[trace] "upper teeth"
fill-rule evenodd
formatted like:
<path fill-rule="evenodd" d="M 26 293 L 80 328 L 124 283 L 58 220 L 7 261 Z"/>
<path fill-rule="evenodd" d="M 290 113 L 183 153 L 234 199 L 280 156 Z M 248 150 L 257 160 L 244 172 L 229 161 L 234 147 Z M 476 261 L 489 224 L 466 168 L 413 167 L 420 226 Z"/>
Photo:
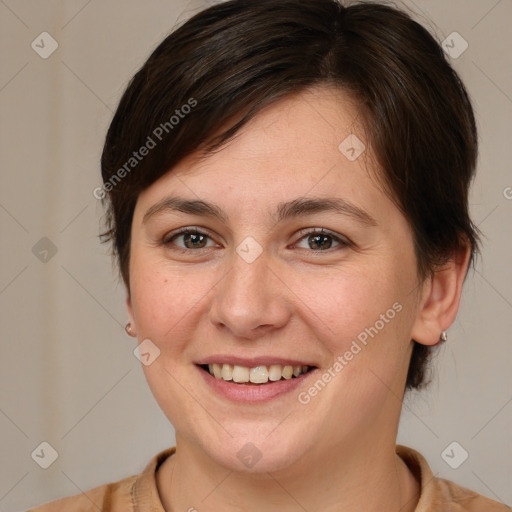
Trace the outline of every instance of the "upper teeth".
<path fill-rule="evenodd" d="M 293 376 L 297 377 L 303 373 L 307 372 L 309 368 L 307 365 L 299 365 L 295 366 L 289 365 L 282 365 L 258 366 L 250 368 L 243 366 L 227 364 L 219 364 L 216 363 L 208 365 L 209 371 L 214 377 L 228 381 L 233 381 L 239 383 L 266 383 L 269 381 L 277 381 L 282 378 L 289 379 Z"/>

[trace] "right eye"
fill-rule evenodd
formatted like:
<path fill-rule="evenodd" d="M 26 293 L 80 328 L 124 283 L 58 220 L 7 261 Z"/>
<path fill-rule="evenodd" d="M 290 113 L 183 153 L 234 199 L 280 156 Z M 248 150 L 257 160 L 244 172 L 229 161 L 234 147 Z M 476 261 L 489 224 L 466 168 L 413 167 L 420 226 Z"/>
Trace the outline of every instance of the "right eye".
<path fill-rule="evenodd" d="M 171 249 L 175 249 L 181 251 L 186 251 L 209 248 L 216 245 L 209 235 L 194 228 L 181 228 L 180 230 L 166 234 L 162 243 Z"/>

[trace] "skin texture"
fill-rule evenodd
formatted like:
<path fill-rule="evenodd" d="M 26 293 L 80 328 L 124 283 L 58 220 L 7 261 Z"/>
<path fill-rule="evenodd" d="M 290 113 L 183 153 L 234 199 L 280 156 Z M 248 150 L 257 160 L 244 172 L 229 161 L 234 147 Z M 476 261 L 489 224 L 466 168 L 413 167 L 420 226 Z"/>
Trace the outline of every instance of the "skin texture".
<path fill-rule="evenodd" d="M 222 150 L 202 159 L 193 154 L 140 194 L 133 217 L 130 268 L 131 289 L 127 302 L 130 320 L 139 342 L 148 338 L 160 349 L 160 356 L 143 370 L 156 400 L 176 430 L 177 453 L 163 464 L 158 474 L 159 491 L 166 510 L 301 510 L 414 510 L 419 494 L 418 483 L 394 452 L 402 399 L 413 340 L 432 346 L 455 319 L 469 255 L 468 251 L 455 255 L 449 263 L 424 282 L 418 280 L 412 233 L 406 218 L 379 186 L 374 174 L 378 171 L 369 149 L 352 162 L 337 147 L 352 132 L 369 147 L 354 104 L 342 91 L 318 87 L 280 101 L 259 114 Z M 205 383 L 195 363 L 216 353 L 245 357 L 293 358 L 317 366 L 317 379 L 348 349 L 360 333 L 371 326 L 397 302 L 402 308 L 307 405 L 298 402 L 297 393 L 309 389 L 313 381 L 291 393 L 263 403 L 235 403 L 215 393 Z M 373 227 L 350 216 L 321 211 L 276 222 L 270 216 L 278 204 L 295 199 L 341 197 L 362 209 L 377 221 Z M 222 210 L 225 220 L 173 211 L 161 211 L 144 220 L 145 213 L 163 198 L 174 196 L 214 203 Z M 172 232 L 183 227 L 194 227 L 209 236 L 205 248 L 186 248 L 183 235 L 170 240 Z M 251 264 L 238 255 L 235 249 L 250 235 L 264 250 Z M 325 228 L 350 244 L 345 245 L 327 237 L 327 250 L 318 250 L 307 230 Z M 251 469 L 242 464 L 236 454 L 248 442 L 256 446 L 262 457 Z"/>

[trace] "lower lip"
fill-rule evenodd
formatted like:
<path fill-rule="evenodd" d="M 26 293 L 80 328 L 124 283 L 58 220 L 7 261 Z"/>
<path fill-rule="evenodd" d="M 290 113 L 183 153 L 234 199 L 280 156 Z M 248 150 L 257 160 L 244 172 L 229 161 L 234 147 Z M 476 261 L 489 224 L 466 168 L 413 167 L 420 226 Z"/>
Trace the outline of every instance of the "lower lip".
<path fill-rule="evenodd" d="M 239 384 L 216 378 L 206 371 L 198 366 L 198 370 L 207 384 L 217 393 L 230 400 L 238 402 L 259 402 L 268 401 L 291 392 L 301 385 L 312 374 L 317 370 L 315 369 L 294 378 L 281 380 L 264 384 Z"/>

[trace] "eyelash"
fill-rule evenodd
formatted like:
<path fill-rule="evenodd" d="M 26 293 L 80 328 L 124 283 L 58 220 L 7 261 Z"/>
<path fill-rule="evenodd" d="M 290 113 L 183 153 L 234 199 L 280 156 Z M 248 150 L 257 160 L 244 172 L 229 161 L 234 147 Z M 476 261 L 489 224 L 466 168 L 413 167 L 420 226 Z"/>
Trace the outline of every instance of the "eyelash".
<path fill-rule="evenodd" d="M 298 234 L 300 237 L 298 241 L 293 244 L 293 248 L 304 239 L 310 236 L 319 235 L 329 236 L 332 240 L 338 244 L 336 247 L 323 250 L 315 250 L 309 249 L 310 252 L 315 253 L 328 253 L 345 248 L 349 247 L 353 245 L 348 239 L 340 237 L 332 232 L 323 228 L 308 229 L 301 230 Z M 209 234 L 194 227 L 186 227 L 165 235 L 162 241 L 162 245 L 169 246 L 177 238 L 185 234 L 201 235 L 206 237 L 211 240 L 214 240 Z M 174 243 L 172 249 L 184 253 L 189 253 L 192 251 L 198 251 L 201 249 L 210 249 L 213 247 L 207 247 L 196 249 L 192 249 L 176 246 Z"/>

